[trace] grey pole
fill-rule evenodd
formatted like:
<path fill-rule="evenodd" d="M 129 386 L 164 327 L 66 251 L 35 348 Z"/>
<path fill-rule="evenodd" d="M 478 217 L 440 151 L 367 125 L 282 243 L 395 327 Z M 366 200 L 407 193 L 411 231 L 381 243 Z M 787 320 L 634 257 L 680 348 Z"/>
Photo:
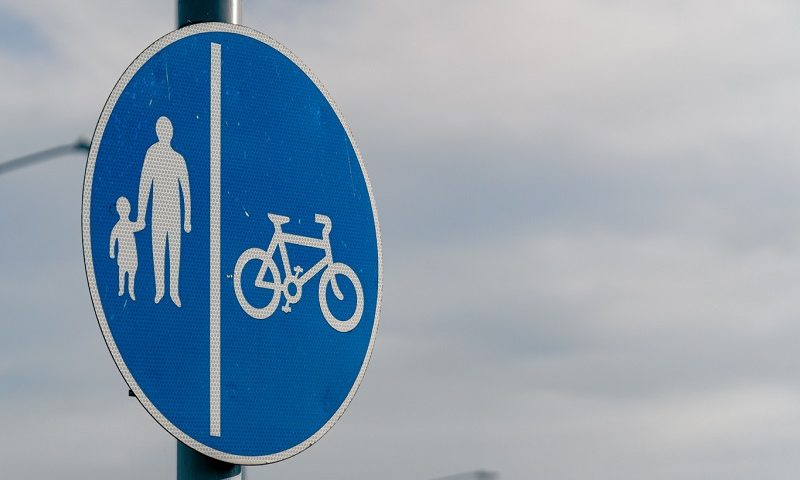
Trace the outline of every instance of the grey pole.
<path fill-rule="evenodd" d="M 178 0 L 177 5 L 177 21 L 179 28 L 193 23 L 210 22 L 221 22 L 237 24 L 241 22 L 241 2 L 238 0 Z"/>
<path fill-rule="evenodd" d="M 243 468 L 239 465 L 231 464 L 214 459 L 198 452 L 179 441 L 177 443 L 177 480 L 203 480 L 244 479 L 245 477 Z"/>
<path fill-rule="evenodd" d="M 177 480 L 209 480 L 244 479 L 244 471 L 242 466 L 220 461 L 202 454 L 178 441 L 177 446 Z M 212 22 L 221 22 L 239 24 L 241 17 L 240 0 L 177 0 L 177 23 L 179 28 L 193 23 Z"/>

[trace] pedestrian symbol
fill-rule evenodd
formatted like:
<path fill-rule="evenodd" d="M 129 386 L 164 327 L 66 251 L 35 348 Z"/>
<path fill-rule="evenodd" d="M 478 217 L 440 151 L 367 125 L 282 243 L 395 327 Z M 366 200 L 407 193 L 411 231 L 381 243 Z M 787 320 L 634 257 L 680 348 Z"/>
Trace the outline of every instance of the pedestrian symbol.
<path fill-rule="evenodd" d="M 169 265 L 170 297 L 176 306 L 181 307 L 179 292 L 179 277 L 182 228 L 188 234 L 191 230 L 191 199 L 187 167 L 184 158 L 172 148 L 173 125 L 167 117 L 163 116 L 156 121 L 155 129 L 158 140 L 147 150 L 140 177 L 136 226 L 138 231 L 144 229 L 148 202 L 152 191 L 152 222 L 151 229 L 153 250 L 152 255 L 154 268 L 156 293 L 154 302 L 158 303 L 164 295 L 165 260 L 165 250 L 169 247 Z M 181 197 L 183 201 L 183 221 L 181 221 Z"/>
<path fill-rule="evenodd" d="M 98 123 L 87 163 L 83 205 L 84 255 L 92 298 L 104 338 L 122 375 L 148 412 L 177 439 L 208 455 L 231 463 L 256 464 L 278 461 L 304 450 L 326 433 L 346 409 L 364 375 L 377 331 L 381 289 L 380 236 L 371 188 L 359 153 L 340 115 L 318 82 L 294 56 L 273 40 L 250 29 L 230 24 L 204 23 L 173 31 L 145 50 L 127 70 L 111 94 Z"/>
<path fill-rule="evenodd" d="M 135 277 L 138 266 L 138 254 L 134 234 L 138 229 L 136 223 L 130 221 L 129 217 L 130 209 L 130 202 L 123 196 L 118 199 L 116 203 L 116 209 L 119 216 L 119 220 L 112 230 L 111 235 L 111 239 L 110 258 L 117 258 L 118 270 L 119 296 L 124 295 L 125 285 L 126 274 L 127 276 L 128 294 L 132 300 L 136 300 L 134 291 Z"/>

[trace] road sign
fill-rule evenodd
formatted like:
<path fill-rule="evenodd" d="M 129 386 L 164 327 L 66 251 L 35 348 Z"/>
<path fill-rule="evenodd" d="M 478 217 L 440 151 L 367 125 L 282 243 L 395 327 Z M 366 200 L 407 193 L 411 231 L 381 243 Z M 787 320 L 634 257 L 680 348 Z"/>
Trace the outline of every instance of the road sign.
<path fill-rule="evenodd" d="M 295 56 L 269 37 L 245 27 L 220 23 L 195 24 L 168 34 L 146 49 L 128 68 L 111 93 L 97 126 L 88 159 L 83 196 L 83 241 L 86 270 L 93 303 L 105 341 L 123 377 L 147 411 L 176 438 L 204 454 L 233 464 L 269 464 L 300 452 L 322 437 L 346 410 L 365 372 L 377 332 L 382 285 L 380 235 L 371 187 L 359 152 L 340 114 L 319 82 Z"/>

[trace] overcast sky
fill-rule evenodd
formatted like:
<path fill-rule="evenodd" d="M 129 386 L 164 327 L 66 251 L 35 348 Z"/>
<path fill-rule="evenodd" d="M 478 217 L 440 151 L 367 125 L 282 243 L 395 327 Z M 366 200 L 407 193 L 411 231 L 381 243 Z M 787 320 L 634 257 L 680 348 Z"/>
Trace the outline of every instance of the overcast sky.
<path fill-rule="evenodd" d="M 356 1 L 245 1 L 243 23 L 275 37 L 304 60 L 328 88 L 354 132 L 371 176 L 383 231 L 385 285 L 383 313 L 374 355 L 360 390 L 341 421 L 313 448 L 277 465 L 249 468 L 250 479 L 422 480 L 480 468 L 499 472 L 502 479 L 795 479 L 800 468 L 800 134 L 800 5 L 791 1 L 684 0 Z M 100 335 L 85 283 L 79 218 L 84 159 L 75 155 L 0 176 L 0 462 L 3 478 L 169 478 L 175 475 L 175 442 L 128 393 Z M 0 160 L 91 134 L 109 91 L 137 53 L 174 27 L 174 1 L 0 2 Z"/>

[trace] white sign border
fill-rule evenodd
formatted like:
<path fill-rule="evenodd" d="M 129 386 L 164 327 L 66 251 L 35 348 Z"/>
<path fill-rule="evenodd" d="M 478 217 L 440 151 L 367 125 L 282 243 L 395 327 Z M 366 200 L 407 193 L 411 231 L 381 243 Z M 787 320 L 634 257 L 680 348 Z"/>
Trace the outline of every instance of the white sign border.
<path fill-rule="evenodd" d="M 383 283 L 383 271 L 381 234 L 374 196 L 361 153 L 348 126 L 335 103 L 319 80 L 301 60 L 288 49 L 267 35 L 247 27 L 228 23 L 210 22 L 194 24 L 171 32 L 159 39 L 142 52 L 128 67 L 113 89 L 99 119 L 93 136 L 86 166 L 83 191 L 82 212 L 83 251 L 87 278 L 97 319 L 108 348 L 120 372 L 138 400 L 158 423 L 177 439 L 192 448 L 208 456 L 233 464 L 254 465 L 273 463 L 292 457 L 316 443 L 341 417 L 357 391 L 367 368 L 372 353 L 379 324 Z M 326 424 L 306 440 L 284 451 L 264 456 L 245 456 L 231 454 L 214 449 L 192 438 L 172 423 L 158 410 L 144 393 L 127 367 L 114 340 L 103 311 L 93 267 L 90 226 L 91 194 L 95 163 L 106 125 L 120 96 L 131 79 L 150 58 L 167 46 L 186 37 L 209 32 L 235 33 L 255 39 L 273 48 L 288 58 L 309 77 L 331 106 L 345 130 L 359 162 L 366 184 L 372 209 L 378 252 L 378 285 L 375 315 L 370 341 L 361 369 L 351 389 L 343 403 Z"/>

